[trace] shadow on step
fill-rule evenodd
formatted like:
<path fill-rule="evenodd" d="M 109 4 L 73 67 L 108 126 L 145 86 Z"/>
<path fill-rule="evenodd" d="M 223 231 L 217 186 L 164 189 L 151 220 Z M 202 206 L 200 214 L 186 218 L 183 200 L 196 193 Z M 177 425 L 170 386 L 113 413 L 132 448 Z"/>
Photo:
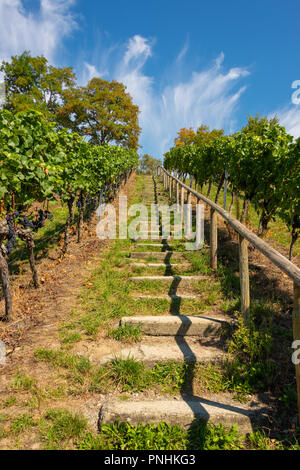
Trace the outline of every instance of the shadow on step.
<path fill-rule="evenodd" d="M 192 324 L 191 320 L 186 318 L 183 312 L 180 311 L 181 305 L 181 299 L 179 295 L 177 298 L 171 297 L 169 312 L 172 315 L 179 316 L 180 320 L 182 318 L 181 323 L 175 335 L 175 340 L 179 349 L 182 353 L 184 361 L 188 364 L 180 392 L 182 399 L 193 414 L 195 418 L 200 419 L 204 423 L 208 421 L 210 417 L 209 411 L 207 413 L 207 408 L 202 405 L 204 403 L 213 407 L 224 408 L 236 413 L 246 414 L 246 411 L 236 406 L 225 405 L 208 400 L 202 399 L 193 395 L 193 379 L 197 362 L 197 358 L 186 340 L 186 336 Z M 199 338 L 199 342 L 207 347 L 212 346 L 223 350 L 224 341 L 220 338 L 204 337 L 206 338 Z M 180 285 L 181 279 L 175 278 L 170 286 L 168 294 L 170 295 L 176 296 Z M 166 266 L 165 275 L 173 275 L 172 268 Z M 165 261 L 166 264 L 169 260 Z"/>

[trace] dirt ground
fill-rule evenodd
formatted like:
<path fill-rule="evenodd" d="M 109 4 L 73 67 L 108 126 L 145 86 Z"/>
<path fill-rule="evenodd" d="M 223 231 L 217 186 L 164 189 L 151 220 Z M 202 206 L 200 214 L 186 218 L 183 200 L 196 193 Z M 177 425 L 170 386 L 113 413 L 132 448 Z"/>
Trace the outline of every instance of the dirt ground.
<path fill-rule="evenodd" d="M 21 281 L 16 280 L 12 285 L 13 295 L 14 311 L 10 322 L 0 324 L 0 339 L 5 342 L 7 349 L 7 361 L 5 367 L 0 365 L 2 386 L 6 378 L 12 373 L 17 365 L 22 365 L 22 369 L 30 369 L 37 365 L 31 363 L 32 356 L 27 352 L 40 348 L 54 348 L 59 346 L 58 333 L 61 324 L 68 319 L 69 312 L 76 304 L 80 290 L 87 285 L 89 275 L 98 265 L 103 251 L 109 249 L 109 240 L 99 240 L 96 236 L 97 217 L 95 214 L 89 227 L 85 226 L 82 235 L 81 243 L 76 243 L 76 233 L 75 228 L 72 230 L 67 254 L 61 258 L 61 247 L 64 241 L 44 259 L 38 265 L 38 271 L 41 285 L 38 289 L 34 289 L 31 284 L 31 273 L 29 269 Z M 121 188 L 119 195 L 126 195 L 134 185 L 135 175 L 133 174 L 127 184 Z"/>

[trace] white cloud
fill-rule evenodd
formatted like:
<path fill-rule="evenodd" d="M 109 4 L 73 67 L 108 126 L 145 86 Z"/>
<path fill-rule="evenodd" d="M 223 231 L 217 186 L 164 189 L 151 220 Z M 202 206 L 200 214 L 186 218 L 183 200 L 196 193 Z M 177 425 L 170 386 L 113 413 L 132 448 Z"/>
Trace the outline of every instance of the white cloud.
<path fill-rule="evenodd" d="M 177 132 L 181 127 L 192 127 L 197 128 L 202 122 L 213 128 L 224 128 L 231 133 L 234 126 L 234 114 L 240 98 L 246 87 L 244 86 L 237 87 L 237 82 L 249 74 L 245 68 L 233 68 L 224 73 L 223 68 L 224 53 L 220 54 L 211 66 L 199 72 L 192 72 L 190 77 L 187 81 L 168 85 L 160 92 L 155 91 L 158 87 L 153 78 L 144 73 L 143 67 L 152 54 L 152 50 L 148 40 L 140 36 L 136 35 L 128 41 L 127 47 L 124 56 L 115 71 L 114 76 L 125 84 L 135 103 L 139 106 L 141 111 L 140 124 L 142 128 L 141 143 L 144 147 L 142 151 L 149 152 L 149 145 L 156 156 L 160 156 L 172 146 Z M 175 61 L 175 65 L 180 66 L 179 62 L 183 59 L 188 47 L 187 42 Z"/>
<path fill-rule="evenodd" d="M 51 63 L 55 62 L 55 56 L 63 38 L 69 35 L 76 27 L 76 22 L 70 10 L 75 0 L 40 0 L 40 7 L 38 12 L 33 14 L 27 11 L 24 7 L 22 0 L 1 0 L 0 5 L 0 60 L 8 60 L 10 56 L 22 53 L 24 50 L 28 50 L 34 55 L 45 55 Z"/>
<path fill-rule="evenodd" d="M 189 42 L 188 37 L 183 47 L 178 55 L 176 59 L 176 62 L 177 64 L 183 60 L 183 59 L 186 55 L 189 48 Z"/>
<path fill-rule="evenodd" d="M 84 62 L 84 67 L 82 77 L 81 76 L 80 82 L 82 82 L 82 85 L 86 85 L 91 79 L 95 77 L 99 78 L 104 78 L 109 75 L 107 70 L 102 71 L 98 69 L 93 65 L 88 63 L 89 62 Z"/>
<path fill-rule="evenodd" d="M 124 58 L 124 63 L 127 67 L 132 62 L 136 61 L 135 66 L 137 69 L 142 67 L 147 59 L 151 56 L 151 47 L 147 40 L 139 35 L 135 35 L 134 37 L 129 40 L 126 52 Z"/>
<path fill-rule="evenodd" d="M 275 115 L 279 118 L 280 124 L 286 128 L 287 132 L 296 138 L 300 137 L 300 106 L 291 105 L 282 108 L 271 114 L 270 117 Z"/>

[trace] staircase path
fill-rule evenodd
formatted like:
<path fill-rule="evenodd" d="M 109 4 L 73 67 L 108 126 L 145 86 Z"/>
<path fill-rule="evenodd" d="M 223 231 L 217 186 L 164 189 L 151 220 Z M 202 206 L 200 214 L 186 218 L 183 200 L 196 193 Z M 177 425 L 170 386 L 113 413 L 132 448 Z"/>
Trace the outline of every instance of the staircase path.
<path fill-rule="evenodd" d="M 132 294 L 135 299 L 144 299 L 155 302 L 156 299 L 167 299 L 169 303 L 169 312 L 164 315 L 129 316 L 121 318 L 120 325 L 139 326 L 143 336 L 140 344 L 123 348 L 117 353 L 98 358 L 102 364 L 117 358 L 125 359 L 131 357 L 148 365 L 170 361 L 185 362 L 189 364 L 213 364 L 225 360 L 226 355 L 220 335 L 231 319 L 218 313 L 206 314 L 196 312 L 192 315 L 184 313 L 184 302 L 199 298 L 199 286 L 204 282 L 213 282 L 213 276 L 188 274 L 189 262 L 185 257 L 185 251 L 182 247 L 185 240 L 176 240 L 172 237 L 162 237 L 164 220 L 160 217 L 156 220 L 159 224 L 159 235 L 156 240 L 134 240 L 130 260 L 133 275 L 130 279 L 136 291 Z M 250 432 L 263 415 L 263 411 L 253 403 L 246 405 L 233 400 L 229 394 L 210 394 L 208 398 L 204 396 L 195 396 L 192 390 L 188 393 L 182 392 L 176 397 L 158 396 L 150 401 L 147 395 L 139 394 L 138 398 L 132 396 L 127 401 L 114 399 L 104 402 L 100 414 L 100 423 L 113 423 L 116 419 L 134 424 L 141 423 L 153 423 L 162 421 L 183 426 L 190 426 L 196 418 L 210 423 L 231 426 L 237 423 L 240 432 Z M 157 202 L 166 204 L 170 202 L 161 182 L 155 177 L 148 177 L 143 194 L 143 203 L 149 205 Z"/>

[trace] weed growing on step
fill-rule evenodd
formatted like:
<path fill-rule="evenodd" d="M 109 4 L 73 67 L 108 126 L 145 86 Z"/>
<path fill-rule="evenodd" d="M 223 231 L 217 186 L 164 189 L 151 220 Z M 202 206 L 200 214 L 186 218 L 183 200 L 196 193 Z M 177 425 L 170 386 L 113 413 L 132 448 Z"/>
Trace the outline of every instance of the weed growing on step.
<path fill-rule="evenodd" d="M 140 326 L 135 326 L 128 324 L 120 326 L 119 327 L 115 329 L 110 329 L 107 334 L 107 335 L 115 339 L 115 340 L 129 343 L 133 343 L 141 341 L 141 330 Z"/>
<path fill-rule="evenodd" d="M 267 359 L 270 353 L 272 345 L 271 327 L 266 321 L 258 328 L 255 322 L 255 312 L 251 312 L 249 316 L 249 323 L 246 324 L 241 314 L 237 312 L 238 322 L 238 326 L 231 339 L 228 350 L 235 358 L 242 362 L 249 363 L 249 364 L 261 362 Z"/>
<path fill-rule="evenodd" d="M 261 432 L 257 431 L 245 437 L 239 433 L 237 425 L 231 427 L 227 427 L 221 424 L 217 425 L 207 424 L 200 421 L 196 421 L 187 432 L 177 425 L 172 425 L 162 422 L 154 424 L 139 424 L 136 426 L 126 423 L 117 421 L 113 424 L 103 424 L 101 427 L 101 433 L 96 436 L 90 432 L 85 433 L 82 439 L 78 439 L 75 444 L 78 449 L 83 450 L 237 450 L 244 449 L 261 450 L 265 449 L 274 450 L 295 450 L 299 449 L 299 444 L 295 438 L 288 440 L 281 440 L 271 439 Z"/>
<path fill-rule="evenodd" d="M 178 426 L 171 426 L 165 423 L 160 423 L 151 425 L 141 425 L 133 426 L 127 423 L 121 423 L 117 422 L 112 425 L 101 425 L 101 435 L 95 437 L 92 433 L 87 433 L 84 438 L 77 445 L 80 450 L 169 450 L 184 450 L 187 445 L 187 436 L 185 431 Z"/>

